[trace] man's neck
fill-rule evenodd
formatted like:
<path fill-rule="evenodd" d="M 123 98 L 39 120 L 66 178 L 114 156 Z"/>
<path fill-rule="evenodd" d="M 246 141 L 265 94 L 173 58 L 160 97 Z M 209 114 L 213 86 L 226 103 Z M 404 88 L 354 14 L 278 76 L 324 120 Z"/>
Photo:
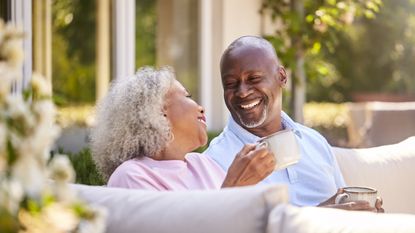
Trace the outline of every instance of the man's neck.
<path fill-rule="evenodd" d="M 247 128 L 243 126 L 241 126 L 249 132 L 259 137 L 264 137 L 277 132 L 283 130 L 284 128 L 281 122 L 281 118 L 280 118 L 273 121 L 255 128 Z"/>

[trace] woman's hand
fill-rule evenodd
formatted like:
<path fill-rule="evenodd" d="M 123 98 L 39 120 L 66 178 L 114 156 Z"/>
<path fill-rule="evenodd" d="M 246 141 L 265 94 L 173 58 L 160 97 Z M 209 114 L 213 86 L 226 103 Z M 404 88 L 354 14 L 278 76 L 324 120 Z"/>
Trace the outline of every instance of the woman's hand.
<path fill-rule="evenodd" d="M 229 167 L 228 172 L 222 185 L 222 187 L 230 187 L 252 185 L 256 184 L 272 173 L 276 165 L 275 159 L 273 153 L 265 147 L 263 147 L 256 149 L 256 144 L 246 144 L 242 149 L 236 156 L 233 162 Z"/>

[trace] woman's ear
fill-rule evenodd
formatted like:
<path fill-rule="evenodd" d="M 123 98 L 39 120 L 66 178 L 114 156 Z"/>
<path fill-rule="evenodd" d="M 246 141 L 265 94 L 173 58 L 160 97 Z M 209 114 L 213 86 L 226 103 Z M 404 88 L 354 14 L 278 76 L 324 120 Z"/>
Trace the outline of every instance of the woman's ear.
<path fill-rule="evenodd" d="M 288 78 L 287 75 L 285 68 L 283 66 L 279 66 L 278 69 L 278 76 L 280 77 L 278 77 L 280 85 L 282 88 L 285 87 Z"/>
<path fill-rule="evenodd" d="M 167 117 L 167 109 L 166 102 L 163 106 L 162 111 L 163 116 L 166 117 Z"/>

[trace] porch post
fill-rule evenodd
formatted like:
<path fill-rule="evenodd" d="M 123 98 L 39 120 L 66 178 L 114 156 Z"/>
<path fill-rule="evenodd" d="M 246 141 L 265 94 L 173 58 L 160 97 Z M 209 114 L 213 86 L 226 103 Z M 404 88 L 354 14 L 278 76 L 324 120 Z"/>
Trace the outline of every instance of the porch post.
<path fill-rule="evenodd" d="M 112 0 L 114 12 L 113 23 L 113 68 L 113 78 L 124 78 L 134 74 L 135 68 L 135 0 Z"/>
<path fill-rule="evenodd" d="M 96 101 L 99 101 L 106 95 L 108 88 L 110 80 L 110 23 L 110 0 L 96 0 L 97 6 L 97 16 L 96 25 L 97 29 L 96 40 L 96 79 L 95 77 L 96 85 Z"/>

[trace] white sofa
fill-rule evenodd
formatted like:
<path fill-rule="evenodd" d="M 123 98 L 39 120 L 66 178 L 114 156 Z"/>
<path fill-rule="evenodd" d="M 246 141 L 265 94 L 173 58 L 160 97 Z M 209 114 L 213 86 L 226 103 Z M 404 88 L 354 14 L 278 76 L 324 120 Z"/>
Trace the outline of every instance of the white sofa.
<path fill-rule="evenodd" d="M 237 233 L 324 232 L 415 232 L 415 180 L 415 137 L 411 137 L 401 143 L 374 148 L 362 149 L 355 149 L 333 148 L 346 181 L 350 185 L 362 185 L 376 187 L 384 199 L 385 214 L 345 211 L 335 209 L 312 207 L 295 207 L 288 204 L 288 193 L 285 186 L 276 185 L 270 186 L 257 186 L 210 191 L 162 192 L 118 189 L 77 185 L 73 186 L 86 201 L 92 204 L 102 205 L 108 209 L 107 232 L 121 233 L 128 232 L 153 233 L 170 233 L 174 232 L 187 233 L 233 232 Z"/>

